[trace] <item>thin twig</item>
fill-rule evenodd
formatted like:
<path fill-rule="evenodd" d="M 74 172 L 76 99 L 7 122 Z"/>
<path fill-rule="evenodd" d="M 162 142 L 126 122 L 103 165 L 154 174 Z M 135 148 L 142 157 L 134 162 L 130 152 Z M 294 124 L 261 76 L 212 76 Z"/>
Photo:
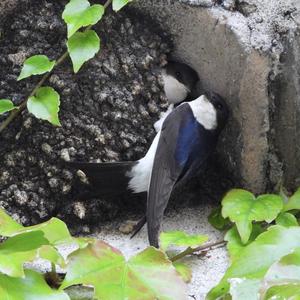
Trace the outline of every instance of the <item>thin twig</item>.
<path fill-rule="evenodd" d="M 107 1 L 106 2 L 103 6 L 105 10 L 112 2 L 112 0 L 109 0 Z"/>
<path fill-rule="evenodd" d="M 54 67 L 53 70 L 52 70 L 44 75 L 40 81 L 39 81 L 30 94 L 21 104 L 18 108 L 18 109 L 13 110 L 9 115 L 0 125 L 0 133 L 21 113 L 26 107 L 28 99 L 29 98 L 35 95 L 37 91 L 45 82 L 52 74 L 54 70 Z M 68 56 L 68 51 L 65 51 L 63 55 L 60 56 L 56 62 L 55 67 L 56 67 L 60 65 L 65 61 Z M 105 10 L 112 2 L 112 0 L 107 0 L 103 6 Z M 92 26 L 88 26 L 85 30 L 85 31 L 89 30 L 93 27 Z"/>
<path fill-rule="evenodd" d="M 56 271 L 56 267 L 55 263 L 52 263 L 51 261 L 51 273 L 58 273 Z"/>
<path fill-rule="evenodd" d="M 188 247 L 187 249 L 175 256 L 170 259 L 173 263 L 174 262 L 188 255 L 194 254 L 196 252 L 208 251 L 212 249 L 213 248 L 226 246 L 226 241 L 222 240 L 223 241 L 220 241 L 208 244 L 195 248 Z"/>

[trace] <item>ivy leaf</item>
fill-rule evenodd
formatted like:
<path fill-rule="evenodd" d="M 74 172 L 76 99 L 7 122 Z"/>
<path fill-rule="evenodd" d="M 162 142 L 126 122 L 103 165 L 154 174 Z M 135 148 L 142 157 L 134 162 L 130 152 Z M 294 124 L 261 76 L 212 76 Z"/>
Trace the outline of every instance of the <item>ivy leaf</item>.
<path fill-rule="evenodd" d="M 97 299 L 116 300 L 131 299 L 129 300 L 152 299 L 163 299 L 167 300 L 176 299 L 187 299 L 186 286 L 176 271 L 172 264 L 167 258 L 164 253 L 157 249 L 150 247 L 133 257 L 127 263 L 122 253 L 102 241 L 97 241 L 83 249 L 79 249 L 71 254 L 68 258 L 69 262 L 65 279 L 62 284 L 61 289 L 77 284 L 92 285 L 95 289 L 95 294 Z"/>
<path fill-rule="evenodd" d="M 276 262 L 271 266 L 262 280 L 258 280 L 238 278 L 230 279 L 230 291 L 233 300 L 245 299 L 249 300 L 266 299 L 265 295 L 268 290 L 274 291 L 273 286 L 279 292 L 278 287 L 287 283 L 295 285 L 299 284 L 300 274 L 300 248 L 297 248 L 294 252 L 285 256 L 278 262 Z M 278 294 L 276 299 L 281 299 Z M 283 300 L 288 298 L 282 298 Z M 274 295 L 271 291 L 272 296 Z M 289 295 L 293 296 L 292 294 Z"/>
<path fill-rule="evenodd" d="M 230 293 L 232 297 L 232 300 L 239 300 L 243 299 L 252 300 L 258 300 L 258 295 L 260 294 L 261 282 L 260 280 L 244 279 L 238 278 L 234 278 L 236 279 L 230 279 Z"/>
<path fill-rule="evenodd" d="M 207 296 L 207 300 L 214 300 L 228 293 L 229 287 L 229 280 L 233 278 L 253 279 L 262 279 L 273 264 L 296 249 L 300 247 L 300 227 L 284 227 L 277 225 L 269 227 L 268 231 L 265 232 L 258 236 L 255 241 L 240 251 L 240 256 L 233 260 L 233 261 L 218 285 L 211 290 Z"/>
<path fill-rule="evenodd" d="M 300 187 L 289 199 L 287 203 L 284 206 L 283 210 L 284 212 L 296 209 L 299 210 L 300 210 Z"/>
<path fill-rule="evenodd" d="M 189 283 L 191 281 L 192 277 L 192 269 L 185 264 L 177 261 L 173 263 L 173 265 L 178 273 L 185 283 Z"/>
<path fill-rule="evenodd" d="M 50 61 L 48 57 L 44 55 L 35 55 L 25 60 L 23 67 L 20 74 L 18 78 L 18 81 L 24 79 L 33 75 L 40 75 L 51 71 L 54 67 L 56 62 L 54 61 Z"/>
<path fill-rule="evenodd" d="M 67 294 L 62 291 L 52 290 L 45 281 L 42 274 L 40 274 L 31 270 L 25 270 L 25 278 L 14 278 L 4 275 L 0 274 L 0 287 L 1 299 L 12 300 L 19 300 L 23 299 L 30 300 L 66 300 L 70 300 Z"/>
<path fill-rule="evenodd" d="M 0 99 L 0 114 L 2 114 L 18 108 L 17 106 L 14 106 L 13 102 L 11 100 L 7 99 Z"/>
<path fill-rule="evenodd" d="M 232 222 L 235 222 L 243 243 L 247 243 L 251 234 L 252 230 L 252 221 L 265 221 L 269 223 L 275 219 L 282 209 L 283 205 L 283 201 L 281 197 L 277 195 L 268 194 L 260 196 L 256 198 L 253 194 L 247 191 L 240 189 L 234 189 L 229 191 L 225 197 L 222 201 L 222 214 L 224 218 L 229 217 Z"/>
<path fill-rule="evenodd" d="M 300 277 L 300 248 L 296 248 L 294 252 L 285 256 L 281 258 L 279 262 L 275 262 L 269 269 L 267 273 L 264 278 L 264 285 L 266 286 L 283 284 L 289 282 L 295 281 L 299 281 Z"/>
<path fill-rule="evenodd" d="M 263 280 L 261 286 L 264 287 L 263 293 L 269 295 L 273 295 L 273 291 L 278 291 L 279 294 L 277 299 L 295 299 L 293 298 L 280 298 L 279 295 L 282 294 L 282 289 L 287 283 L 292 286 L 296 286 L 299 285 L 300 273 L 300 248 L 297 248 L 294 252 L 284 257 L 278 262 L 276 262 L 271 266 Z M 293 293 L 289 294 L 292 297 L 295 291 L 294 289 Z M 263 299 L 269 299 L 270 296 L 268 296 Z M 295 289 L 298 291 L 300 289 Z"/>
<path fill-rule="evenodd" d="M 169 232 L 162 232 L 160 235 L 160 245 L 162 250 L 165 251 L 169 246 L 173 245 L 178 246 L 195 247 L 200 245 L 204 243 L 208 240 L 208 236 L 204 235 L 189 235 L 181 231 L 171 231 Z"/>
<path fill-rule="evenodd" d="M 283 257 L 280 261 L 281 264 L 284 265 L 295 265 L 300 267 L 300 248 L 296 248 L 294 252 Z"/>
<path fill-rule="evenodd" d="M 91 30 L 87 30 L 89 31 L 75 33 L 68 41 L 67 44 L 68 49 L 73 65 L 74 72 L 77 73 L 83 64 L 90 59 L 93 58 L 100 49 L 100 39 L 95 31 Z"/>
<path fill-rule="evenodd" d="M 293 214 L 289 213 L 285 212 L 287 213 L 280 213 L 276 219 L 276 224 L 279 225 L 287 227 L 294 226 L 299 226 L 298 222 L 296 218 Z"/>
<path fill-rule="evenodd" d="M 1 209 L 0 210 L 0 235 L 7 237 L 10 237 L 18 235 L 22 233 L 39 231 L 43 232 L 45 238 L 49 241 L 51 245 L 57 245 L 73 241 L 73 240 L 65 223 L 57 218 L 51 218 L 50 220 L 40 224 L 31 226 L 25 227 L 19 224 Z"/>
<path fill-rule="evenodd" d="M 225 241 L 227 241 L 227 249 L 230 255 L 231 262 L 235 259 L 240 256 L 240 252 L 248 245 L 254 241 L 264 230 L 262 228 L 259 224 L 255 224 L 254 223 L 253 228 L 251 235 L 247 244 L 243 244 L 241 240 L 241 238 L 237 230 L 236 226 L 235 226 L 229 230 L 226 234 L 224 238 Z"/>
<path fill-rule="evenodd" d="M 53 246 L 49 245 L 43 245 L 38 251 L 38 257 L 49 261 L 54 264 L 58 265 L 63 268 L 66 266 L 64 258 L 62 256 Z"/>
<path fill-rule="evenodd" d="M 71 0 L 66 6 L 62 16 L 64 20 L 67 24 L 68 30 L 68 39 L 81 28 L 87 26 L 96 24 L 102 17 L 104 13 L 104 7 L 98 4 L 90 6 L 89 1 L 85 0 Z"/>
<path fill-rule="evenodd" d="M 208 218 L 209 223 L 215 228 L 219 230 L 224 230 L 230 223 L 229 219 L 224 219 L 221 212 L 222 207 L 218 207 L 218 208 L 213 209 Z"/>
<path fill-rule="evenodd" d="M 280 300 L 300 300 L 300 284 L 295 283 L 291 283 L 289 284 L 285 284 L 271 287 L 267 292 L 267 293 L 264 299 L 267 300 L 275 300 L 273 299 Z"/>
<path fill-rule="evenodd" d="M 86 237 L 76 237 L 78 238 L 73 238 L 74 242 L 76 242 L 77 246 L 81 249 L 85 248 L 86 247 L 90 244 L 93 244 L 95 240 L 94 238 Z"/>
<path fill-rule="evenodd" d="M 130 2 L 133 0 L 113 0 L 113 2 L 112 6 L 114 11 L 118 11 L 120 10 Z"/>
<path fill-rule="evenodd" d="M 0 272 L 13 277 L 23 277 L 25 276 L 23 268 L 24 263 L 35 259 L 37 255 L 37 250 L 43 245 L 49 244 L 48 240 L 44 236 L 43 232 L 38 231 L 32 232 L 24 233 L 8 239 L 0 245 Z"/>
<path fill-rule="evenodd" d="M 58 245 L 73 242 L 73 240 L 65 223 L 57 218 L 51 218 L 50 220 L 40 224 L 26 227 L 14 233 L 14 235 L 23 232 L 42 231 L 44 234 L 45 238 L 49 241 L 51 245 Z"/>
<path fill-rule="evenodd" d="M 37 90 L 36 95 L 29 98 L 27 102 L 27 107 L 30 113 L 31 113 L 36 117 L 40 119 L 46 120 L 55 125 L 59 126 L 61 125 L 59 120 L 58 115 L 60 104 L 60 97 L 58 93 L 54 89 L 50 87 L 42 87 Z"/>
<path fill-rule="evenodd" d="M 7 214 L 4 210 L 0 208 L 0 235 L 8 237 L 9 236 L 13 236 L 9 233 L 17 231 L 23 228 L 24 228 L 21 224 L 17 223 L 14 219 Z"/>

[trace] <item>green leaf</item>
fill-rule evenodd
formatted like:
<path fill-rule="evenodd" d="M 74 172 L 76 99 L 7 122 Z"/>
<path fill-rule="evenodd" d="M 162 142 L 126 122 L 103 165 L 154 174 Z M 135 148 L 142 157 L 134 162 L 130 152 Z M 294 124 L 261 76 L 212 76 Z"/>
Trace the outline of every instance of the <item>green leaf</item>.
<path fill-rule="evenodd" d="M 291 283 L 289 284 L 285 284 L 271 287 L 267 292 L 266 296 L 265 296 L 264 300 L 300 300 L 300 284 L 295 283 Z"/>
<path fill-rule="evenodd" d="M 113 0 L 113 4 L 112 6 L 114 11 L 118 11 L 128 4 L 128 3 L 132 1 L 133 0 Z"/>
<path fill-rule="evenodd" d="M 53 290 L 48 286 L 44 279 L 42 275 L 31 270 L 25 270 L 25 278 L 14 278 L 3 275 L 0 274 L 0 289 L 1 299 L 10 300 L 71 300 L 63 291 Z"/>
<path fill-rule="evenodd" d="M 175 261 L 177 262 L 173 262 L 173 264 L 177 272 L 183 280 L 184 282 L 189 283 L 191 281 L 192 277 L 192 271 L 190 267 L 189 267 L 185 264 L 181 262 Z"/>
<path fill-rule="evenodd" d="M 27 107 L 30 113 L 31 113 L 36 117 L 40 119 L 46 120 L 55 125 L 59 126 L 61 125 L 59 120 L 58 115 L 60 104 L 60 97 L 58 93 L 54 89 L 50 87 L 42 87 L 37 90 L 36 95 L 29 98 L 27 103 Z"/>
<path fill-rule="evenodd" d="M 51 218 L 50 220 L 40 224 L 32 226 L 25 227 L 21 230 L 18 231 L 18 233 L 22 232 L 41 231 L 44 233 L 45 237 L 50 243 L 52 245 L 58 245 L 73 242 L 73 240 L 65 223 L 57 218 Z"/>
<path fill-rule="evenodd" d="M 25 227 L 23 227 L 23 226 L 18 223 L 12 218 L 2 209 L 0 207 L 0 235 L 8 237 L 9 236 L 13 236 L 9 233 L 17 231 Z"/>
<path fill-rule="evenodd" d="M 65 223 L 62 221 L 56 218 L 51 218 L 50 220 L 40 224 L 26 227 L 24 227 L 21 229 L 10 234 L 14 235 L 19 234 L 23 232 L 28 232 L 41 231 L 43 232 L 45 237 L 51 244 L 52 245 L 57 245 L 67 243 L 73 241 L 73 240 Z"/>
<path fill-rule="evenodd" d="M 68 49 L 73 65 L 74 72 L 77 73 L 83 64 L 90 59 L 94 57 L 96 53 L 100 50 L 100 40 L 96 32 L 92 30 L 87 31 L 82 33 L 80 32 L 75 33 L 68 41 L 67 44 Z"/>
<path fill-rule="evenodd" d="M 94 286 L 97 299 L 114 300 L 119 300 L 128 299 L 132 300 L 149 299 L 162 299 L 166 300 L 177 299 L 187 299 L 186 286 L 165 254 L 157 249 L 150 247 L 133 257 L 127 262 L 122 254 L 117 250 L 102 241 L 95 241 L 95 243 L 74 252 L 68 257 L 69 262 L 65 279 L 62 284 L 61 289 L 78 284 L 90 285 Z"/>
<path fill-rule="evenodd" d="M 300 210 L 300 187 L 289 199 L 287 203 L 284 206 L 283 210 L 284 212 L 296 209 L 299 210 Z"/>
<path fill-rule="evenodd" d="M 23 268 L 23 264 L 30 261 L 34 260 L 37 256 L 37 251 L 40 247 L 49 243 L 47 239 L 45 239 L 43 232 L 37 231 L 33 232 L 24 233 L 8 239 L 0 245 L 0 272 L 13 277 L 23 277 L 25 276 Z"/>
<path fill-rule="evenodd" d="M 241 240 L 241 238 L 237 230 L 236 226 L 235 226 L 229 230 L 226 234 L 224 238 L 225 241 L 227 241 L 227 248 L 232 262 L 235 259 L 240 256 L 241 251 L 248 245 L 254 241 L 264 230 L 262 228 L 259 224 L 255 224 L 254 223 L 253 228 L 251 235 L 247 244 L 243 244 Z"/>
<path fill-rule="evenodd" d="M 280 286 L 284 286 L 288 283 L 293 287 L 299 284 L 300 276 L 300 248 L 297 248 L 294 252 L 283 257 L 279 262 L 275 262 L 268 270 L 266 274 L 262 280 L 258 280 L 238 278 L 230 279 L 230 291 L 233 300 L 245 299 L 249 300 L 266 299 L 265 295 L 270 294 L 273 296 L 277 296 L 272 299 L 288 299 L 283 297 L 282 293 L 283 289 L 280 289 Z M 291 297 L 294 296 L 294 292 L 287 295 Z M 277 295 L 274 292 L 275 291 L 280 294 Z M 300 291 L 297 288 L 296 291 Z"/>
<path fill-rule="evenodd" d="M 82 249 L 86 247 L 90 244 L 92 244 L 96 241 L 95 240 L 94 238 L 86 237 L 76 237 L 78 238 L 73 238 L 74 241 L 80 249 Z"/>
<path fill-rule="evenodd" d="M 208 240 L 208 236 L 204 235 L 189 235 L 181 231 L 171 231 L 169 232 L 162 232 L 160 235 L 160 246 L 163 251 L 165 251 L 168 247 L 172 245 L 179 246 L 194 247 L 199 246 L 206 242 Z"/>
<path fill-rule="evenodd" d="M 222 214 L 224 218 L 229 217 L 232 222 L 235 222 L 243 243 L 247 243 L 251 234 L 252 230 L 252 221 L 265 221 L 269 223 L 275 219 L 282 209 L 283 205 L 283 201 L 281 197 L 277 195 L 268 194 L 260 196 L 256 198 L 253 194 L 247 191 L 240 189 L 234 189 L 229 191 L 225 197 L 222 201 Z"/>
<path fill-rule="evenodd" d="M 49 245 L 43 245 L 38 251 L 38 257 L 49 261 L 54 264 L 58 265 L 63 268 L 67 265 L 66 264 L 63 257 L 61 255 L 53 246 Z"/>
<path fill-rule="evenodd" d="M 31 226 L 25 227 L 19 224 L 1 209 L 0 210 L 0 235 L 7 237 L 11 237 L 22 233 L 29 232 L 34 232 L 39 231 L 43 232 L 45 238 L 49 241 L 51 245 L 57 245 L 74 241 L 76 241 L 76 239 L 73 240 L 65 223 L 57 218 L 51 218 L 50 220 L 40 224 Z"/>
<path fill-rule="evenodd" d="M 54 67 L 56 62 L 54 61 L 50 61 L 48 57 L 44 55 L 35 55 L 25 60 L 21 73 L 18 78 L 18 81 L 31 76 L 34 75 L 40 75 L 51 71 Z"/>
<path fill-rule="evenodd" d="M 264 294 L 268 294 L 273 296 L 275 291 L 279 292 L 279 294 L 283 294 L 280 287 L 284 287 L 287 283 L 292 286 L 296 286 L 299 285 L 300 279 L 300 248 L 297 248 L 294 252 L 283 257 L 279 262 L 275 262 L 270 268 L 264 278 L 262 284 L 264 288 Z M 288 299 L 286 298 L 281 298 L 278 294 L 278 299 Z M 290 297 L 294 296 L 294 294 L 289 294 Z M 270 297 L 266 297 L 267 299 Z"/>
<path fill-rule="evenodd" d="M 7 99 L 0 99 L 0 114 L 2 114 L 18 108 L 17 106 L 14 106 L 13 102 L 11 100 Z"/>
<path fill-rule="evenodd" d="M 220 207 L 213 209 L 213 210 L 209 216 L 208 219 L 209 223 L 215 228 L 219 230 L 224 230 L 230 223 L 229 219 L 224 219 L 221 212 L 222 207 Z"/>
<path fill-rule="evenodd" d="M 64 20 L 67 24 L 68 30 L 68 39 L 81 28 L 87 26 L 96 24 L 102 17 L 104 13 L 104 7 L 98 4 L 90 6 L 89 1 L 85 0 L 71 0 L 66 6 L 62 16 Z"/>
<path fill-rule="evenodd" d="M 276 219 L 276 224 L 279 225 L 287 227 L 294 226 L 299 226 L 298 222 L 296 218 L 293 214 L 287 213 L 280 213 Z"/>
<path fill-rule="evenodd" d="M 262 281 L 258 280 L 235 278 L 230 280 L 230 293 L 232 297 L 232 300 L 259 300 L 258 296 L 260 291 L 261 286 L 261 282 Z"/>
<path fill-rule="evenodd" d="M 300 266 L 300 248 L 296 248 L 294 252 L 288 255 L 283 257 L 280 261 L 281 264 L 284 265 L 291 265 Z"/>
<path fill-rule="evenodd" d="M 256 240 L 241 250 L 239 257 L 233 260 L 232 264 L 227 270 L 224 276 L 218 285 L 210 291 L 206 298 L 209 300 L 213 300 L 228 293 L 229 287 L 228 279 L 229 280 L 233 278 L 254 279 L 261 279 L 264 277 L 271 265 L 278 261 L 283 257 L 294 251 L 295 249 L 300 247 L 300 227 L 284 227 L 278 225 L 272 226 L 265 232 L 258 236 Z"/>
<path fill-rule="evenodd" d="M 300 279 L 300 248 L 296 248 L 294 252 L 285 256 L 281 258 L 279 262 L 275 262 L 269 269 L 267 273 L 264 278 L 264 285 L 266 286 L 283 284 L 289 282 L 295 281 L 299 281 Z"/>

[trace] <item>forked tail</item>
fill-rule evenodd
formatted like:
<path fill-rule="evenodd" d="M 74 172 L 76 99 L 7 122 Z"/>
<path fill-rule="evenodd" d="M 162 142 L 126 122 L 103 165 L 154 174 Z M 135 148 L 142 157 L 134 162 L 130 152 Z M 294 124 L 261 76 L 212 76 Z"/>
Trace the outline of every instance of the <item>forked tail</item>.
<path fill-rule="evenodd" d="M 97 163 L 72 162 L 68 162 L 67 166 L 75 169 L 83 171 L 87 178 L 90 184 L 92 189 L 101 195 L 110 195 L 108 196 L 118 195 L 124 193 L 128 193 L 132 192 L 129 188 L 129 182 L 131 179 L 130 175 L 132 168 L 138 163 L 130 161 L 128 162 Z"/>

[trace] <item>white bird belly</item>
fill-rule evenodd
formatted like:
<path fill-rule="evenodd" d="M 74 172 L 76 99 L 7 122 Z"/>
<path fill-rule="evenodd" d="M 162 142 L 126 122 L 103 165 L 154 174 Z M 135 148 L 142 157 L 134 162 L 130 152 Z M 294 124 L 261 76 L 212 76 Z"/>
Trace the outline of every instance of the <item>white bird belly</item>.
<path fill-rule="evenodd" d="M 127 176 L 131 177 L 128 187 L 135 193 L 145 192 L 148 191 L 148 186 L 149 188 L 150 181 L 155 155 L 159 140 L 160 134 L 160 130 L 155 137 L 147 153 L 143 158 L 139 160 L 137 164 L 135 165 Z"/>

